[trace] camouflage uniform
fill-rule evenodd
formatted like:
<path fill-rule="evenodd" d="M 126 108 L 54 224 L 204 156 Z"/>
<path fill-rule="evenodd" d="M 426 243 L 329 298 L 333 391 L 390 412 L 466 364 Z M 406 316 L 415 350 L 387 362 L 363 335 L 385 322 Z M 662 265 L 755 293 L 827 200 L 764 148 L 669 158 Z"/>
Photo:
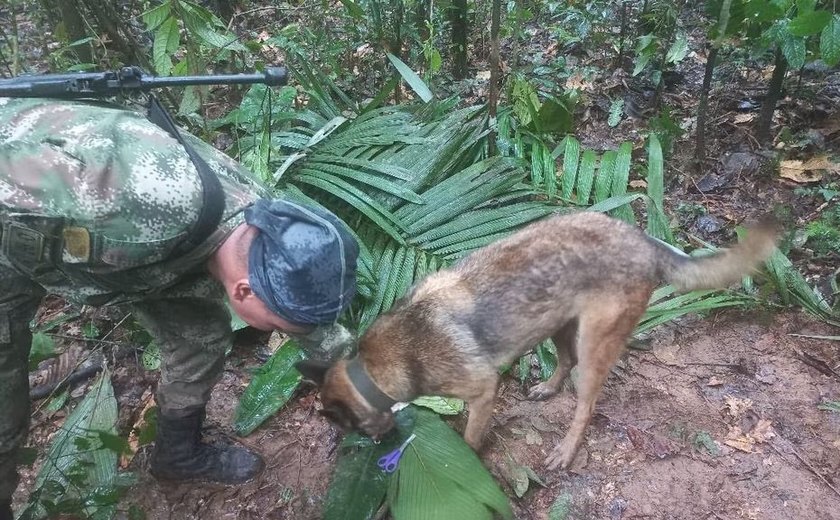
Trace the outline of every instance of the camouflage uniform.
<path fill-rule="evenodd" d="M 10 496 L 16 485 L 13 457 L 26 432 L 29 414 L 27 363 L 31 337 L 28 326 L 44 294 L 56 294 L 80 304 L 97 305 L 126 304 L 160 344 L 163 360 L 156 400 L 170 414 L 205 404 L 222 371 L 225 352 L 232 342 L 229 314 L 223 302 L 224 289 L 206 273 L 205 263 L 226 236 L 243 221 L 242 210 L 268 192 L 248 171 L 222 153 L 185 132 L 184 136 L 220 179 L 225 196 L 225 209 L 221 225 L 206 241 L 185 256 L 168 258 L 199 214 L 202 190 L 198 174 L 183 147 L 170 135 L 138 113 L 102 103 L 0 98 L 0 220 L 9 242 L 9 221 L 44 216 L 39 224 L 64 240 L 54 240 L 47 256 L 58 261 L 30 262 L 11 251 L 0 251 L 0 500 Z M 351 337 L 344 329 L 336 326 L 320 328 L 301 342 L 320 358 L 331 357 L 329 350 L 346 348 Z"/>

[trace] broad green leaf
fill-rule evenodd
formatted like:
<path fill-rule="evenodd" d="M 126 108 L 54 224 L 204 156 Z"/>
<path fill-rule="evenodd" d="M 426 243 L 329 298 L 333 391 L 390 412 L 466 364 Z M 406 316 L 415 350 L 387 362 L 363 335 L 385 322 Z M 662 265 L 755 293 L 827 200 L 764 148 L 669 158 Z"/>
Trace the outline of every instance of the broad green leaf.
<path fill-rule="evenodd" d="M 341 4 L 342 3 L 353 18 L 358 20 L 364 18 L 364 12 L 362 8 L 353 0 L 340 0 Z"/>
<path fill-rule="evenodd" d="M 419 76 L 399 58 L 391 53 L 387 53 L 388 58 L 403 78 L 421 99 L 428 104 L 433 98 L 433 94 Z"/>
<path fill-rule="evenodd" d="M 150 342 L 143 350 L 141 361 L 144 368 L 149 371 L 154 371 L 159 369 L 161 364 L 161 356 L 158 344 L 154 342 Z"/>
<path fill-rule="evenodd" d="M 539 105 L 539 109 L 536 113 L 536 120 L 539 124 L 541 132 L 553 134 L 564 134 L 573 130 L 573 113 L 574 103 L 567 99 L 555 99 L 549 98 Z"/>
<path fill-rule="evenodd" d="M 610 196 L 610 191 L 613 181 L 613 175 L 615 171 L 615 163 L 617 155 L 617 151 L 609 150 L 604 153 L 601 160 L 601 164 L 595 182 L 595 194 L 594 199 L 596 203 L 600 202 L 606 199 Z"/>
<path fill-rule="evenodd" d="M 545 381 L 550 378 L 553 374 L 557 367 L 557 360 L 556 347 L 551 339 L 547 339 L 537 345 L 535 352 L 540 368 L 540 378 Z"/>
<path fill-rule="evenodd" d="M 684 59 L 688 51 L 688 45 L 686 33 L 680 30 L 676 35 L 674 41 L 668 50 L 666 56 L 666 61 L 669 63 L 678 63 Z"/>
<path fill-rule="evenodd" d="M 435 396 L 421 396 L 412 401 L 412 404 L 428 408 L 441 415 L 456 415 L 464 410 L 464 403 L 461 399 Z"/>
<path fill-rule="evenodd" d="M 43 409 L 43 410 L 47 415 L 51 415 L 61 409 L 66 403 L 69 396 L 69 390 L 64 390 L 61 394 L 57 395 L 51 399 Z"/>
<path fill-rule="evenodd" d="M 580 142 L 572 136 L 568 136 L 566 140 L 566 145 L 564 153 L 563 164 L 562 192 L 563 198 L 567 200 L 571 199 L 575 184 L 579 162 L 580 150 Z"/>
<path fill-rule="evenodd" d="M 629 173 L 631 164 L 632 144 L 628 142 L 625 142 L 620 145 L 616 159 L 611 188 L 610 192 L 612 196 L 621 196 L 626 193 L 629 182 Z M 621 206 L 612 212 L 613 216 L 619 218 L 628 222 L 635 223 L 635 217 L 632 210 L 629 206 Z"/>
<path fill-rule="evenodd" d="M 169 76 L 172 70 L 172 63 L 171 54 L 176 51 L 180 43 L 180 36 L 178 23 L 175 17 L 168 17 L 160 26 L 155 33 L 153 45 L 153 62 L 157 73 L 161 76 Z"/>
<path fill-rule="evenodd" d="M 583 205 L 588 203 L 590 198 L 595 177 L 595 168 L 597 157 L 594 151 L 588 149 L 583 152 L 577 180 L 577 203 Z"/>
<path fill-rule="evenodd" d="M 804 65 L 806 56 L 806 49 L 805 40 L 800 37 L 795 37 L 791 35 L 785 35 L 781 43 L 782 52 L 790 68 L 797 69 Z"/>
<path fill-rule="evenodd" d="M 117 413 L 117 404 L 110 381 L 110 374 L 106 369 L 97 381 L 93 383 L 85 397 L 63 424 L 53 438 L 35 482 L 35 489 L 39 491 L 31 494 L 32 499 L 37 497 L 40 501 L 62 499 L 77 499 L 83 501 L 85 514 L 93 516 L 98 514 L 108 518 L 113 512 L 112 507 L 88 502 L 89 495 L 94 490 L 111 489 L 118 484 L 117 465 L 117 453 L 103 446 L 98 432 L 105 432 L 112 436 L 116 435 Z M 63 489 L 60 496 L 53 496 L 52 489 Z M 40 509 L 41 504 L 29 504 L 36 510 Z"/>
<path fill-rule="evenodd" d="M 441 421 L 437 415 L 430 411 L 410 407 L 398 412 L 402 416 L 410 419 L 398 422 L 400 439 L 407 439 L 412 432 L 416 436 L 403 453 L 397 471 L 390 480 L 387 501 L 394 518 L 402 520 L 435 520 L 447 518 L 492 520 L 493 512 L 507 519 L 514 518 L 507 498 L 473 451 L 458 434 Z"/>
<path fill-rule="evenodd" d="M 234 429 L 238 435 L 243 436 L 250 434 L 269 417 L 279 410 L 289 399 L 299 384 L 301 377 L 300 373 L 294 368 L 294 364 L 305 357 L 303 352 L 298 346 L 296 341 L 290 339 L 279 348 L 264 365 L 256 371 L 249 385 L 243 394 L 236 409 L 233 423 Z"/>
<path fill-rule="evenodd" d="M 338 197 L 358 210 L 378 225 L 393 238 L 401 243 L 405 243 L 397 227 L 402 225 L 395 216 L 367 194 L 337 177 L 322 174 L 317 176 L 309 175 L 295 175 L 295 181 L 305 183 L 321 189 Z"/>
<path fill-rule="evenodd" d="M 609 127 L 616 127 L 620 122 L 623 115 L 624 102 L 624 98 L 617 98 L 612 100 L 609 111 L 608 122 Z"/>
<path fill-rule="evenodd" d="M 169 17 L 171 9 L 171 5 L 169 1 L 164 1 L 159 5 L 144 12 L 141 16 L 146 26 L 147 30 L 152 31 L 154 30 Z"/>
<path fill-rule="evenodd" d="M 834 400 L 836 401 L 825 401 L 817 405 L 817 408 L 821 410 L 835 412 L 840 414 L 840 401 Z"/>
<path fill-rule="evenodd" d="M 673 242 L 673 238 L 667 218 L 664 212 L 664 164 L 661 146 L 655 133 L 650 133 L 648 147 L 648 159 L 647 192 L 649 196 L 647 210 L 647 231 L 650 235 L 668 242 Z"/>
<path fill-rule="evenodd" d="M 323 520 L 372 520 L 385 499 L 390 477 L 378 467 L 377 461 L 393 448 L 393 442 L 384 441 L 377 446 L 370 440 L 354 433 L 345 438 L 340 449 L 338 460 L 324 506 Z"/>
<path fill-rule="evenodd" d="M 549 510 L 548 517 L 549 520 L 567 520 L 570 512 L 573 501 L 572 496 L 569 492 L 563 490 L 557 497 L 552 504 Z"/>
<path fill-rule="evenodd" d="M 820 41 L 820 53 L 823 60 L 830 68 L 840 63 L 840 14 L 833 16 L 831 20 L 822 31 Z"/>
<path fill-rule="evenodd" d="M 43 361 L 57 355 L 53 338 L 42 332 L 37 332 L 32 335 L 31 348 L 29 354 L 29 370 L 31 371 L 37 368 L 38 364 Z"/>
<path fill-rule="evenodd" d="M 802 37 L 818 33 L 823 30 L 830 21 L 832 17 L 831 12 L 823 10 L 817 10 L 801 14 L 788 22 L 788 30 L 793 36 Z"/>

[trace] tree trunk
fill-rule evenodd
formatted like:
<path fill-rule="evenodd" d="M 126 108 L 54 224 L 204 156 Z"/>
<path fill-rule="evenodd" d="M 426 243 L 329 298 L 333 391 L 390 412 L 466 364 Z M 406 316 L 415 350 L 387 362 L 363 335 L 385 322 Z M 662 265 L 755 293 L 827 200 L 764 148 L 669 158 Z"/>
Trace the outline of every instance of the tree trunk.
<path fill-rule="evenodd" d="M 491 41 L 490 66 L 490 80 L 488 100 L 488 110 L 491 124 L 495 124 L 496 120 L 499 94 L 499 78 L 500 74 L 499 65 L 499 39 L 501 0 L 493 0 L 491 19 Z M 488 155 L 494 155 L 496 146 L 496 135 L 495 131 L 491 131 L 488 140 Z"/>
<path fill-rule="evenodd" d="M 627 30 L 627 1 L 623 1 L 621 7 L 620 24 L 619 47 L 617 56 L 615 61 L 614 66 L 618 68 L 623 68 L 624 48 Z"/>
<path fill-rule="evenodd" d="M 709 94 L 718 52 L 718 48 L 714 45 L 708 54 L 698 107 L 696 129 L 695 165 L 698 170 L 702 169 L 705 163 L 706 157 L 706 135 L 705 130 L 708 108 L 708 96 Z"/>
<path fill-rule="evenodd" d="M 453 0 L 450 10 L 452 48 L 454 58 L 453 63 L 453 75 L 456 80 L 464 79 L 467 75 L 467 37 L 468 33 L 467 18 L 467 0 Z"/>
<path fill-rule="evenodd" d="M 150 53 L 140 48 L 133 35 L 128 28 L 127 24 L 122 20 L 112 2 L 105 0 L 79 0 L 86 6 L 89 13 L 96 21 L 96 25 L 107 34 L 113 43 L 116 50 L 127 63 L 138 65 L 151 71 L 151 63 L 148 57 Z"/>
<path fill-rule="evenodd" d="M 756 138 L 760 145 L 764 146 L 770 143 L 772 120 L 775 111 L 776 105 L 781 95 L 784 77 L 787 70 L 787 63 L 782 53 L 780 48 L 777 47 L 775 55 L 775 68 L 769 84 L 767 93 L 763 102 L 759 117 L 756 126 Z"/>
<path fill-rule="evenodd" d="M 429 27 L 427 23 L 431 18 L 431 0 L 416 0 L 415 4 L 414 19 L 415 28 L 421 41 L 425 41 L 429 39 L 430 36 Z"/>
<path fill-rule="evenodd" d="M 718 28 L 717 35 L 711 43 L 711 47 L 707 60 L 698 108 L 696 131 L 695 166 L 698 171 L 704 167 L 706 158 L 706 121 L 708 109 L 708 97 L 711 87 L 711 83 L 719 49 L 725 36 L 730 16 L 731 0 L 723 0 L 718 19 Z"/>
<path fill-rule="evenodd" d="M 86 38 L 88 35 L 86 23 L 83 16 L 82 7 L 77 0 L 62 0 L 57 2 L 59 11 L 70 43 Z M 90 43 L 83 43 L 72 48 L 81 63 L 93 63 L 93 58 L 92 49 Z"/>

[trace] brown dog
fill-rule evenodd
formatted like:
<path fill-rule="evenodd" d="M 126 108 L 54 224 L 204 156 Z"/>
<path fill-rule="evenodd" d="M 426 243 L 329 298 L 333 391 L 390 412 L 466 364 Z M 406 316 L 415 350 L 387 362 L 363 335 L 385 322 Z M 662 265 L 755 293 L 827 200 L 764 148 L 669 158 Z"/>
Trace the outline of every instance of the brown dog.
<path fill-rule="evenodd" d="M 388 312 L 379 317 L 361 339 L 357 358 L 340 361 L 331 367 L 304 361 L 297 366 L 304 376 L 321 385 L 322 413 L 346 429 L 360 430 L 376 438 L 393 428 L 392 404 L 425 395 L 454 396 L 468 401 L 469 415 L 464 438 L 477 451 L 492 415 L 500 368 L 510 364 L 545 338 L 552 338 L 557 348 L 558 366 L 551 379 L 530 389 L 529 398 L 543 399 L 557 393 L 573 366 L 578 365 L 577 406 L 568 433 L 547 459 L 549 469 L 572 464 L 604 382 L 648 304 L 652 291 L 664 281 L 682 290 L 720 288 L 741 279 L 772 252 L 777 235 L 768 225 L 752 228 L 744 241 L 732 248 L 699 258 L 688 257 L 652 239 L 634 226 L 592 211 L 547 218 L 467 256 L 451 268 L 430 275 L 419 283 Z"/>

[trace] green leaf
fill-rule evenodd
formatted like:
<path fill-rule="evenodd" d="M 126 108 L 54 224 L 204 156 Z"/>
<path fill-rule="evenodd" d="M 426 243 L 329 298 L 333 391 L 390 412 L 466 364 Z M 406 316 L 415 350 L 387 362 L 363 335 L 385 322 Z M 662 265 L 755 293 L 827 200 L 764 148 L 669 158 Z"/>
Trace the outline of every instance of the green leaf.
<path fill-rule="evenodd" d="M 668 242 L 673 242 L 673 238 L 667 218 L 664 213 L 664 164 L 661 146 L 655 133 L 649 135 L 648 150 L 647 192 L 649 199 L 647 210 L 647 231 L 650 235 Z"/>
<path fill-rule="evenodd" d="M 433 98 L 433 94 L 419 76 L 399 58 L 391 53 L 387 53 L 388 58 L 403 78 L 421 99 L 428 104 Z"/>
<path fill-rule="evenodd" d="M 798 69 L 804 65 L 806 56 L 806 49 L 805 40 L 800 37 L 795 37 L 791 35 L 785 35 L 781 43 L 782 52 L 791 69 Z"/>
<path fill-rule="evenodd" d="M 820 49 L 821 57 L 828 67 L 832 67 L 840 63 L 840 15 L 835 15 L 822 31 L 820 41 Z"/>
<path fill-rule="evenodd" d="M 171 5 L 169 1 L 165 1 L 157 6 L 148 10 L 141 14 L 142 19 L 146 26 L 147 30 L 153 31 L 169 17 L 171 9 Z"/>
<path fill-rule="evenodd" d="M 180 43 L 180 35 L 178 23 L 174 17 L 170 17 L 165 20 L 155 33 L 153 45 L 153 61 L 156 73 L 162 76 L 169 76 L 172 70 L 172 65 L 171 54 L 176 51 Z"/>
<path fill-rule="evenodd" d="M 686 34 L 682 31 L 679 31 L 676 36 L 674 41 L 666 54 L 666 62 L 676 64 L 683 60 L 687 54 L 688 50 L 688 43 Z"/>
<path fill-rule="evenodd" d="M 625 195 L 629 181 L 629 173 L 631 164 L 632 144 L 628 142 L 625 142 L 620 145 L 616 159 L 611 189 L 610 193 L 613 197 Z M 612 212 L 613 216 L 624 220 L 631 223 L 635 223 L 635 217 L 632 209 L 628 206 L 623 205 Z"/>
<path fill-rule="evenodd" d="M 69 396 L 69 390 L 64 390 L 61 394 L 54 396 L 49 402 L 43 409 L 43 410 L 47 415 L 51 415 L 60 410 L 66 403 Z"/>
<path fill-rule="evenodd" d="M 580 152 L 580 142 L 572 136 L 566 137 L 566 144 L 564 153 L 562 187 L 563 198 L 567 200 L 571 198 L 574 188 L 578 168 Z"/>
<path fill-rule="evenodd" d="M 464 403 L 462 400 L 455 398 L 448 398 L 436 396 L 421 396 L 412 401 L 412 404 L 428 408 L 441 415 L 456 415 L 463 411 L 464 407 Z"/>
<path fill-rule="evenodd" d="M 597 158 L 594 151 L 588 149 L 583 152 L 577 180 L 577 204 L 588 204 L 591 195 L 595 174 L 595 165 Z"/>
<path fill-rule="evenodd" d="M 550 507 L 548 516 L 549 520 L 566 520 L 569 516 L 572 504 L 572 495 L 568 492 L 564 492 L 560 493 Z"/>
<path fill-rule="evenodd" d="M 159 347 L 157 343 L 151 341 L 143 350 L 141 361 L 144 368 L 149 371 L 154 371 L 159 369 L 161 364 L 161 356 Z"/>
<path fill-rule="evenodd" d="M 793 36 L 802 37 L 818 33 L 823 30 L 832 18 L 831 12 L 824 10 L 817 10 L 801 14 L 788 22 L 788 30 Z"/>
<path fill-rule="evenodd" d="M 821 410 L 835 412 L 840 414 L 840 401 L 834 400 L 836 401 L 825 401 L 817 405 L 817 408 Z"/>
<path fill-rule="evenodd" d="M 95 432 L 102 448 L 110 450 L 119 455 L 124 454 L 129 455 L 133 453 L 126 438 L 119 437 L 120 436 L 105 430 L 100 430 Z"/>
<path fill-rule="evenodd" d="M 608 198 L 610 194 L 610 189 L 613 182 L 613 176 L 615 169 L 615 164 L 617 152 L 613 150 L 609 150 L 603 154 L 600 167 L 595 182 L 595 194 L 594 201 L 598 203 Z"/>
<path fill-rule="evenodd" d="M 396 472 L 390 481 L 387 498 L 393 517 L 402 520 L 426 520 L 450 518 L 467 519 L 491 519 L 494 512 L 506 519 L 514 518 L 507 498 L 471 448 L 433 412 L 410 407 L 399 412 L 398 426 L 400 439 L 406 439 L 412 432 L 416 436 L 403 453 Z"/>
<path fill-rule="evenodd" d="M 612 100 L 611 105 L 609 110 L 608 123 L 609 127 L 616 127 L 620 122 L 623 115 L 624 102 L 624 98 L 619 98 Z"/>
<path fill-rule="evenodd" d="M 52 337 L 42 332 L 37 332 L 32 335 L 32 341 L 29 356 L 29 371 L 35 370 L 40 362 L 56 356 L 55 343 Z"/>
<path fill-rule="evenodd" d="M 343 448 L 339 454 L 338 461 L 325 502 L 323 516 L 324 520 L 370 520 L 374 518 L 385 498 L 390 477 L 377 466 L 378 459 L 393 449 L 392 443 L 385 441 L 375 446 L 373 442 L 356 434 L 349 434 L 342 444 Z"/>
<path fill-rule="evenodd" d="M 568 100 L 560 100 L 549 98 L 540 105 L 536 115 L 536 119 L 542 132 L 553 134 L 562 134 L 573 131 L 573 109 L 574 105 Z"/>
<path fill-rule="evenodd" d="M 99 431 L 116 436 L 117 404 L 110 381 L 110 374 L 106 369 L 92 386 L 83 400 L 70 415 L 53 438 L 35 482 L 35 489 L 41 491 L 32 493 L 30 497 L 40 501 L 32 506 L 39 509 L 44 501 L 50 499 L 74 500 L 86 499 L 93 489 L 108 489 L 118 485 L 117 464 L 117 453 L 102 446 L 99 440 Z M 107 509 L 100 504 L 86 502 L 83 508 L 85 514 L 90 516 L 105 513 Z M 61 497 L 51 494 L 50 489 L 61 490 Z"/>
<path fill-rule="evenodd" d="M 83 336 L 89 339 L 93 339 L 98 338 L 101 334 L 100 330 L 96 326 L 93 322 L 89 322 L 83 325 L 81 329 Z"/>
<path fill-rule="evenodd" d="M 233 425 L 237 435 L 244 436 L 250 434 L 269 417 L 281 408 L 289 399 L 299 384 L 301 377 L 300 373 L 294 368 L 294 364 L 305 358 L 304 354 L 295 341 L 290 339 L 279 348 L 264 365 L 257 370 L 241 398 L 236 410 Z"/>
<path fill-rule="evenodd" d="M 364 18 L 364 12 L 362 8 L 353 0 L 339 0 L 344 5 L 348 12 L 353 18 L 358 20 Z"/>

